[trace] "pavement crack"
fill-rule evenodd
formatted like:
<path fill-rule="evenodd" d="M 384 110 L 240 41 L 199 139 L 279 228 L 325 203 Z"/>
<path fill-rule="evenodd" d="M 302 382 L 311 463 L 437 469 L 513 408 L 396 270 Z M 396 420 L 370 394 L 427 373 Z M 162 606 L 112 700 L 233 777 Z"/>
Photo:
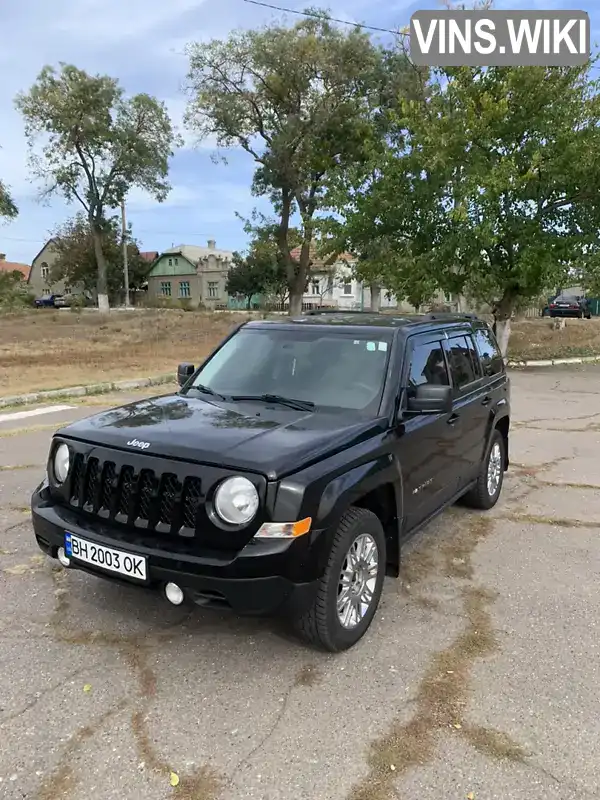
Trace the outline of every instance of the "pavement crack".
<path fill-rule="evenodd" d="M 58 681 L 51 686 L 46 688 L 41 692 L 37 694 L 28 702 L 17 711 L 11 713 L 4 717 L 0 718 L 0 726 L 19 718 L 32 709 L 47 696 L 64 687 L 65 681 L 75 678 L 84 673 L 92 670 L 106 662 L 103 658 L 90 664 L 78 668 L 65 675 Z"/>
<path fill-rule="evenodd" d="M 237 764 L 233 769 L 228 779 L 229 783 L 233 782 L 235 775 L 240 771 L 242 767 L 248 764 L 257 752 L 261 750 L 267 742 L 274 734 L 282 721 L 286 711 L 293 690 L 297 684 L 294 682 L 288 688 L 280 704 L 280 708 L 276 714 L 274 720 L 269 729 L 258 742 Z"/>
<path fill-rule="evenodd" d="M 79 646 L 99 645 L 113 648 L 123 659 L 136 679 L 138 689 L 137 706 L 131 714 L 131 730 L 138 752 L 150 769 L 168 783 L 172 767 L 159 753 L 148 732 L 147 718 L 151 702 L 158 692 L 158 682 L 154 671 L 148 662 L 149 655 L 156 643 L 141 635 L 122 635 L 99 631 L 68 631 L 69 600 L 67 591 L 63 584 L 68 578 L 68 572 L 61 568 L 54 567 L 51 573 L 55 584 L 56 606 L 50 623 L 56 640 L 68 645 Z M 204 764 L 192 773 L 179 776 L 180 781 L 174 792 L 180 800 L 217 800 L 223 781 L 218 773 Z M 159 641 L 172 636 L 172 630 L 189 619 L 191 610 L 182 617 L 156 632 L 155 639 Z M 43 796 L 40 800 L 53 800 L 61 794 Z M 72 782 L 72 775 L 67 778 Z"/>
<path fill-rule="evenodd" d="M 561 518 L 532 514 L 521 512 L 504 512 L 495 518 L 515 522 L 538 525 L 550 525 L 554 527 L 571 528 L 596 528 L 600 527 L 600 521 L 588 520 L 582 520 L 566 518 Z"/>
<path fill-rule="evenodd" d="M 354 787 L 348 800 L 389 800 L 396 795 L 396 781 L 413 768 L 424 765 L 434 757 L 439 735 L 447 730 L 459 736 L 465 729 L 472 742 L 502 758 L 507 751 L 506 740 L 499 731 L 484 737 L 482 731 L 476 738 L 474 730 L 462 723 L 469 692 L 472 667 L 475 661 L 495 653 L 499 647 L 488 608 L 495 598 L 484 588 L 470 583 L 473 577 L 472 556 L 478 544 L 493 532 L 493 520 L 488 516 L 474 515 L 470 523 L 457 525 L 450 539 L 441 549 L 442 564 L 436 566 L 432 542 L 422 550 L 411 554 L 404 565 L 404 574 L 410 574 L 411 584 L 424 582 L 435 570 L 461 582 L 460 592 L 467 626 L 447 648 L 434 655 L 418 687 L 415 700 L 416 710 L 409 722 L 394 721 L 389 731 L 371 744 L 368 760 L 369 771 L 366 777 Z"/>
<path fill-rule="evenodd" d="M 554 782 L 557 786 L 569 788 L 577 798 L 588 798 L 592 800 L 600 798 L 600 791 L 593 791 L 581 786 L 569 779 L 560 778 L 547 768 L 533 760 L 529 759 L 525 762 L 525 766 L 531 773 L 542 775 Z"/>
<path fill-rule="evenodd" d="M 106 711 L 94 722 L 81 728 L 70 738 L 55 770 L 44 779 L 35 796 L 37 800 L 57 800 L 57 798 L 65 798 L 74 793 L 78 783 L 72 761 L 74 757 L 87 741 L 93 738 L 110 719 L 125 708 L 128 704 L 126 700 L 121 700 L 115 707 Z"/>

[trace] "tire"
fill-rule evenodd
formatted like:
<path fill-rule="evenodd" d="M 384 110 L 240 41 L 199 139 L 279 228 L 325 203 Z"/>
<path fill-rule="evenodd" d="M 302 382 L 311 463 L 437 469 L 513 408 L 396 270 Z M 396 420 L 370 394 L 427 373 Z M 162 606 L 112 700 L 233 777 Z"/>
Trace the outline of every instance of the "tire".
<path fill-rule="evenodd" d="M 482 461 L 476 485 L 464 496 L 464 503 L 471 508 L 483 510 L 488 510 L 495 506 L 500 496 L 503 484 L 505 455 L 505 444 L 503 436 L 498 429 L 494 429 L 485 456 Z M 490 493 L 488 486 L 488 471 L 493 458 L 496 463 L 499 455 L 499 473 L 497 479 L 497 484 L 494 492 Z"/>
<path fill-rule="evenodd" d="M 365 509 L 350 507 L 344 514 L 335 532 L 325 571 L 319 582 L 313 603 L 303 614 L 292 621 L 296 632 L 302 639 L 317 648 L 332 652 L 341 652 L 355 645 L 366 633 L 377 611 L 382 591 L 386 568 L 386 546 L 384 530 L 376 515 Z M 369 605 L 361 620 L 352 627 L 344 627 L 338 614 L 338 594 L 341 584 L 342 571 L 349 553 L 359 540 L 367 545 L 376 544 L 377 554 L 377 564 L 374 587 Z M 370 541 L 363 538 L 366 534 Z"/>

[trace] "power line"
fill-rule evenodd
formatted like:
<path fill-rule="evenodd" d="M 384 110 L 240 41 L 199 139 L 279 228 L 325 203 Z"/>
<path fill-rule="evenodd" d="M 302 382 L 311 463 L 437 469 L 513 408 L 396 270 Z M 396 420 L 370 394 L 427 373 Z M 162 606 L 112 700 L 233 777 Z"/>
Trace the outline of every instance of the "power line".
<path fill-rule="evenodd" d="M 257 0 L 244 0 L 244 2 L 268 8 L 270 9 L 312 18 L 323 19 L 323 16 L 314 12 L 302 11 L 279 6 Z M 407 31 L 395 31 L 390 29 L 353 22 L 327 16 L 326 19 L 338 23 L 369 30 L 401 36 L 408 36 L 411 34 Z"/>

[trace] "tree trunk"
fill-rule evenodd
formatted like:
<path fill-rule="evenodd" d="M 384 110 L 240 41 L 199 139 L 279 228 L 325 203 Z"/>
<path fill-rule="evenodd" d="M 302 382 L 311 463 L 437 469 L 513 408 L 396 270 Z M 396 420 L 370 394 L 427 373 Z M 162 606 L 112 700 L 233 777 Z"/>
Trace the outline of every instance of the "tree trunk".
<path fill-rule="evenodd" d="M 295 285 L 290 287 L 289 298 L 289 316 L 297 316 L 301 315 L 302 311 L 303 288 L 299 289 L 297 285 L 297 281 L 294 281 Z"/>
<path fill-rule="evenodd" d="M 381 288 L 379 284 L 374 282 L 370 284 L 370 307 L 372 312 L 379 312 L 381 305 Z"/>
<path fill-rule="evenodd" d="M 97 292 L 98 306 L 100 313 L 108 313 L 110 310 L 107 285 L 107 266 L 102 247 L 102 232 L 97 223 L 91 222 L 92 234 L 97 265 Z"/>
<path fill-rule="evenodd" d="M 506 358 L 511 330 L 511 321 L 515 305 L 519 295 L 513 290 L 507 289 L 500 301 L 492 306 L 492 310 L 494 321 L 493 330 L 497 340 L 502 356 Z"/>
<path fill-rule="evenodd" d="M 503 357 L 506 357 L 511 329 L 511 319 L 509 317 L 505 319 L 497 319 L 495 324 L 496 332 L 496 336 L 501 353 Z"/>
<path fill-rule="evenodd" d="M 310 266 L 310 245 L 312 237 L 312 228 L 305 226 L 304 233 L 304 240 L 301 246 L 300 256 L 297 264 L 292 263 L 290 256 L 290 265 L 288 266 L 289 294 L 289 316 L 299 316 L 302 312 L 302 302 L 306 287 Z"/>

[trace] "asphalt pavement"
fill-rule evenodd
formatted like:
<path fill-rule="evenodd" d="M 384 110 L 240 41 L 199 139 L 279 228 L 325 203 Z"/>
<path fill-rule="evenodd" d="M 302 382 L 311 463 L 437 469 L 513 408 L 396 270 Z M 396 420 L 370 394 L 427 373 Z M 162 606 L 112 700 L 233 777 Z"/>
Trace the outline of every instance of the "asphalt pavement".
<path fill-rule="evenodd" d="M 489 514 L 453 507 L 415 537 L 405 551 L 401 581 L 388 578 L 379 615 L 366 637 L 352 651 L 336 656 L 320 654 L 295 641 L 273 620 L 240 619 L 212 611 L 181 612 L 156 594 L 117 586 L 76 571 L 66 572 L 37 551 L 28 509 L 31 492 L 41 478 L 52 432 L 59 425 L 129 399 L 125 396 L 90 399 L 36 415 L 0 417 L 0 796 L 1 800 L 224 800 L 474 800 L 574 800 L 600 797 L 600 398 L 599 366 L 513 371 L 512 463 L 499 505 Z"/>

